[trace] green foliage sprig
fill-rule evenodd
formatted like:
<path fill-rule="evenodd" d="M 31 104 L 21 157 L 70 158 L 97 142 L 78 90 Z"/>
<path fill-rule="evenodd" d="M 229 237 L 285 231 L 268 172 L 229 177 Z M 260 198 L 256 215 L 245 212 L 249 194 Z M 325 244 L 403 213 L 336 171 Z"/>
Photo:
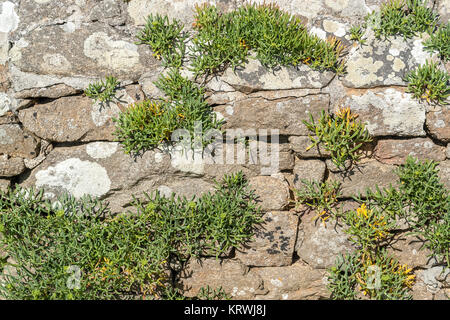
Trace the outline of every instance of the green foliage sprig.
<path fill-rule="evenodd" d="M 169 67 L 175 67 L 180 68 L 183 63 L 186 49 L 186 45 L 185 43 L 188 36 L 183 30 L 184 26 L 181 22 L 176 19 L 170 22 L 168 17 L 157 14 L 156 16 L 150 15 L 147 19 L 146 26 L 136 35 L 139 40 L 138 44 L 145 44 L 149 45 L 153 52 L 153 55 L 158 59 L 163 59 L 164 64 Z"/>
<path fill-rule="evenodd" d="M 247 181 L 241 172 L 223 177 L 222 181 L 217 183 L 215 192 L 190 200 L 175 197 L 165 198 L 157 193 L 146 202 L 135 200 L 137 212 L 129 212 L 111 216 L 107 205 L 96 199 L 85 197 L 78 199 L 65 195 L 53 203 L 45 198 L 43 190 L 23 189 L 19 187 L 0 194 L 0 247 L 7 255 L 7 265 L 2 267 L 15 272 L 5 272 L 0 279 L 0 297 L 8 299 L 157 299 L 181 298 L 169 273 L 178 271 L 189 258 L 209 254 L 217 256 L 251 239 L 254 232 L 254 225 L 262 221 L 260 210 L 255 201 L 254 192 L 249 189 Z M 208 287 L 199 294 L 200 299 L 216 299 L 229 297 L 221 288 L 213 290 Z"/>
<path fill-rule="evenodd" d="M 116 129 L 114 133 L 116 140 L 121 142 L 126 153 L 137 153 L 152 149 L 164 142 L 171 143 L 171 134 L 177 129 L 186 129 L 191 135 L 191 141 L 194 142 L 195 138 L 194 134 L 197 125 L 201 124 L 203 133 L 211 129 L 220 129 L 222 121 L 217 120 L 216 116 L 204 98 L 204 89 L 199 87 L 194 83 L 181 75 L 178 69 L 172 68 L 166 76 L 161 76 L 155 84 L 159 88 L 165 93 L 167 99 L 162 99 L 154 101 L 147 100 L 130 106 L 124 111 L 119 114 L 118 118 L 112 119 L 116 124 Z M 202 140 L 201 143 L 205 145 L 210 141 Z"/>
<path fill-rule="evenodd" d="M 321 116 L 317 124 L 310 113 L 310 122 L 303 121 L 309 131 L 313 133 L 317 137 L 309 136 L 313 144 L 306 149 L 309 149 L 319 144 L 327 151 L 331 152 L 332 161 L 337 167 L 346 169 L 348 164 L 345 162 L 350 161 L 350 165 L 360 159 L 360 155 L 359 150 L 364 143 L 372 142 L 372 140 L 363 123 L 356 120 L 357 115 L 352 113 L 349 108 L 341 108 L 336 114 L 332 114 L 322 111 Z"/>
<path fill-rule="evenodd" d="M 355 26 L 357 25 L 350 27 L 350 40 L 356 41 L 360 43 L 361 44 L 363 44 L 367 41 L 363 39 L 362 38 L 362 37 L 364 33 L 364 26 Z"/>
<path fill-rule="evenodd" d="M 411 92 L 416 99 L 425 100 L 430 103 L 447 104 L 446 100 L 450 95 L 450 89 L 449 85 L 450 79 L 450 75 L 445 71 L 440 70 L 436 62 L 431 61 L 430 64 L 427 60 L 426 63 L 413 70 L 407 74 L 405 79 L 408 83 L 407 92 Z"/>
<path fill-rule="evenodd" d="M 119 81 L 114 76 L 107 76 L 105 82 L 103 81 L 96 82 L 89 84 L 88 88 L 83 92 L 88 96 L 96 101 L 98 100 L 102 102 L 107 102 L 112 100 L 119 85 Z"/>
<path fill-rule="evenodd" d="M 250 50 L 254 51 L 258 60 L 264 65 L 270 67 L 289 65 L 296 66 L 301 63 L 306 63 L 314 69 L 325 70 L 331 70 L 339 73 L 343 72 L 344 65 L 340 57 L 344 49 L 341 43 L 337 39 L 322 40 L 316 36 L 309 34 L 300 19 L 282 11 L 274 5 L 257 5 L 253 4 L 244 6 L 232 12 L 225 14 L 219 13 L 216 7 L 207 5 L 197 6 L 194 27 L 197 32 L 193 39 L 192 69 L 198 75 L 213 73 L 222 70 L 228 66 L 235 67 L 244 63 Z"/>
<path fill-rule="evenodd" d="M 441 58 L 445 61 L 450 61 L 450 22 L 445 23 L 447 24 L 441 26 L 434 32 L 430 34 L 430 38 L 425 41 L 424 44 L 425 50 L 432 51 L 436 51 L 439 53 Z"/>
<path fill-rule="evenodd" d="M 367 25 L 372 27 L 375 33 L 376 37 L 380 38 L 382 36 L 386 37 L 396 35 L 401 35 L 405 38 L 410 38 L 419 33 L 420 32 L 431 32 L 435 29 L 438 22 L 438 16 L 430 8 L 426 7 L 426 1 L 420 0 L 391 0 L 381 5 L 380 12 L 374 12 L 365 17 Z"/>
<path fill-rule="evenodd" d="M 336 218 L 340 215 L 335 209 L 338 202 L 337 198 L 341 195 L 340 190 L 340 183 L 336 181 L 331 182 L 322 182 L 311 180 L 302 179 L 301 181 L 304 187 L 295 190 L 296 200 L 297 205 L 305 204 L 318 212 L 316 219 L 320 218 L 324 222 L 331 217 Z"/>

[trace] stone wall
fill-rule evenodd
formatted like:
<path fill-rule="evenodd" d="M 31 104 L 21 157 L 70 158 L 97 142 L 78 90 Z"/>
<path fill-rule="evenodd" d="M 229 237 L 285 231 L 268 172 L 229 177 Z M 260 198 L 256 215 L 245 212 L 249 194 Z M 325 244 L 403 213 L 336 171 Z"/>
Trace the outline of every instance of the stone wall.
<path fill-rule="evenodd" d="M 237 298 L 262 299 L 318 299 L 330 297 L 326 287 L 326 268 L 330 267 L 338 253 L 353 249 L 340 227 L 313 223 L 314 212 L 306 214 L 293 210 L 291 188 L 300 187 L 299 179 L 341 180 L 344 199 L 373 185 L 387 186 L 396 180 L 392 170 L 410 155 L 439 161 L 442 181 L 450 187 L 450 106 L 429 106 L 416 100 L 405 89 L 404 74 L 432 57 L 423 48 L 421 37 L 405 40 L 401 37 L 379 40 L 368 30 L 366 46 L 359 46 L 349 40 L 349 29 L 369 12 L 378 9 L 382 0 L 309 0 L 276 0 L 281 8 L 304 19 L 309 29 L 320 37 L 335 36 L 348 46 L 347 73 L 339 78 L 331 72 L 312 71 L 309 67 L 284 67 L 274 71 L 266 69 L 255 59 L 236 72 L 229 69 L 206 84 L 208 100 L 220 117 L 226 120 L 225 128 L 262 129 L 279 129 L 279 159 L 278 172 L 266 171 L 262 163 L 184 165 L 175 155 L 158 150 L 148 151 L 138 158 L 126 155 L 114 140 L 112 119 L 128 104 L 148 98 L 158 97 L 160 93 L 153 83 L 163 70 L 160 62 L 154 58 L 148 46 L 135 44 L 135 36 L 150 13 L 158 13 L 182 20 L 189 29 L 193 21 L 193 7 L 204 0 L 132 0 L 128 2 L 113 0 L 0 0 L 0 190 L 14 185 L 44 187 L 49 198 L 65 190 L 76 196 L 89 194 L 109 201 L 114 213 L 126 209 L 133 196 L 157 189 L 164 193 L 193 196 L 213 189 L 214 181 L 227 173 L 243 170 L 261 199 L 266 223 L 257 231 L 255 240 L 225 260 L 207 259 L 201 264 L 192 261 L 182 279 L 187 291 L 193 294 L 204 285 L 221 286 Z M 344 176 L 335 172 L 326 152 L 306 148 L 310 143 L 307 129 L 301 120 L 309 120 L 309 112 L 316 118 L 322 110 L 332 111 L 339 105 L 349 106 L 365 122 L 374 139 L 359 167 Z M 426 257 L 427 252 L 415 247 L 413 239 L 403 236 L 392 251 L 401 261 L 415 267 L 418 280 L 414 288 L 414 297 L 418 299 L 445 299 L 449 295 L 450 285 Z M 115 75 L 123 84 L 117 95 L 121 100 L 105 106 L 85 96 L 82 92 L 92 81 Z M 450 6 L 449 0 L 435 0 L 434 6 L 443 21 L 448 21 Z M 225 11 L 241 6 L 245 0 L 207 1 Z"/>

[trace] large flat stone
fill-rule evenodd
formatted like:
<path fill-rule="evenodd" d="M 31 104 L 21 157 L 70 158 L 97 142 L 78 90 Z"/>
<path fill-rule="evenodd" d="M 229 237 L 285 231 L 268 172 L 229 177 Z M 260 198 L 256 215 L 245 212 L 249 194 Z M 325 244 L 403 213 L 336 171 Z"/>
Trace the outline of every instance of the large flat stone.
<path fill-rule="evenodd" d="M 305 97 L 281 99 L 279 100 L 268 100 L 260 98 L 253 98 L 237 101 L 232 105 L 223 105 L 215 107 L 214 110 L 221 113 L 226 121 L 224 129 L 236 129 L 241 128 L 245 130 L 250 129 L 278 129 L 280 135 L 308 135 L 309 131 L 302 122 L 303 119 L 309 121 L 309 113 L 313 115 L 314 119 L 318 119 L 322 110 L 328 110 L 329 104 L 329 96 L 324 94 L 320 94 Z"/>
<path fill-rule="evenodd" d="M 264 280 L 264 286 L 269 292 L 265 295 L 258 295 L 256 299 L 267 300 L 313 300 L 329 298 L 330 294 L 326 287 L 326 275 L 324 271 L 315 269 L 298 260 L 297 262 L 290 266 L 280 267 L 275 267 L 253 268 L 251 272 L 259 275 Z"/>
<path fill-rule="evenodd" d="M 190 260 L 186 268 L 182 272 L 180 281 L 183 287 L 183 293 L 187 296 L 195 296 L 199 293 L 201 288 L 208 286 L 214 290 L 221 287 L 224 291 L 235 299 L 250 299 L 254 298 L 256 294 L 266 293 L 268 291 L 264 289 L 263 282 L 260 276 L 254 273 L 249 273 L 249 268 L 240 263 L 239 261 L 226 259 L 220 260 L 214 258 L 210 259 L 204 259 L 200 261 L 196 260 Z"/>
<path fill-rule="evenodd" d="M 352 111 L 359 115 L 358 119 L 366 123 L 367 129 L 372 136 L 425 136 L 424 126 L 425 120 L 425 105 L 412 98 L 412 96 L 398 89 L 392 88 L 387 89 L 354 91 L 349 91 L 347 98 L 343 100 L 343 105 L 350 107 Z"/>
<path fill-rule="evenodd" d="M 416 37 L 406 40 L 401 36 L 390 37 L 385 40 L 376 38 L 373 31 L 369 28 L 364 35 L 366 42 L 363 46 L 354 46 L 349 53 L 347 63 L 347 73 L 343 79 L 343 84 L 348 87 L 357 88 L 369 88 L 392 85 L 405 86 L 407 85 L 404 80 L 406 73 L 424 63 L 430 56 L 429 52 L 425 51 L 420 37 Z"/>
<path fill-rule="evenodd" d="M 0 177 L 12 177 L 20 174 L 25 171 L 26 168 L 23 160 L 24 159 L 15 157 L 11 158 L 7 155 L 6 154 L 4 155 L 0 155 Z"/>
<path fill-rule="evenodd" d="M 44 75 L 52 75 L 62 77 L 76 77 L 82 75 L 86 77 L 103 78 L 107 76 L 115 76 L 121 79 L 135 81 L 148 70 L 153 68 L 159 63 L 152 56 L 147 46 L 138 46 L 127 36 L 104 24 L 96 22 L 87 24 L 73 32 L 64 29 L 64 25 L 51 25 L 39 27 L 31 31 L 16 42 L 10 51 L 11 62 L 23 72 Z"/>
<path fill-rule="evenodd" d="M 392 139 L 382 140 L 378 141 L 374 155 L 376 159 L 384 163 L 399 165 L 405 163 L 406 158 L 410 155 L 422 160 L 429 159 L 429 160 L 440 161 L 445 160 L 446 156 L 446 147 L 435 145 L 432 140 L 427 138 L 413 138 L 415 139 L 400 140 Z"/>
<path fill-rule="evenodd" d="M 443 106 L 431 111 L 427 112 L 426 119 L 426 125 L 430 134 L 438 140 L 445 142 L 450 142 L 450 106 Z"/>
<path fill-rule="evenodd" d="M 257 176 L 249 179 L 249 188 L 255 191 L 255 195 L 257 199 L 258 204 L 264 212 L 275 210 L 277 211 L 282 210 L 288 206 L 290 202 L 289 191 L 288 185 L 283 181 L 277 178 L 272 177 L 268 176 Z"/>
<path fill-rule="evenodd" d="M 254 240 L 243 246 L 244 247 L 236 250 L 236 257 L 244 264 L 248 266 L 286 266 L 292 264 L 293 260 L 293 255 L 297 232 L 298 217 L 290 212 L 274 212 L 266 213 L 263 217 L 264 222 L 261 225 L 256 227 L 256 234 Z"/>
<path fill-rule="evenodd" d="M 220 80 L 228 84 L 237 90 L 243 92 L 248 93 L 265 90 L 278 90 L 301 89 L 311 89 L 322 88 L 329 84 L 335 74 L 330 71 L 316 71 L 305 65 L 300 65 L 297 67 L 282 67 L 278 70 L 271 70 L 265 67 L 257 59 L 250 59 L 248 63 L 244 66 L 236 69 L 228 68 Z"/>
<path fill-rule="evenodd" d="M 342 197 L 351 197 L 360 193 L 365 194 L 366 189 L 369 188 L 373 189 L 377 184 L 380 188 L 389 187 L 389 184 L 395 185 L 398 179 L 394 172 L 395 166 L 381 163 L 375 160 L 371 160 L 363 163 L 360 163 L 349 171 L 345 173 L 334 172 L 330 170 L 329 173 L 328 181 L 337 181 L 341 182 Z M 326 161 L 328 168 L 333 167 L 330 160 Z"/>
<path fill-rule="evenodd" d="M 113 141 L 115 128 L 112 118 L 117 117 L 121 111 L 119 104 L 124 108 L 129 104 L 136 101 L 123 89 L 116 92 L 117 100 L 107 103 L 96 102 L 90 98 L 83 96 L 72 96 L 64 97 L 45 103 L 37 104 L 30 108 L 19 111 L 19 118 L 26 129 L 43 139 L 56 142 L 68 142 L 81 141 L 85 142 L 98 140 L 107 141 Z"/>

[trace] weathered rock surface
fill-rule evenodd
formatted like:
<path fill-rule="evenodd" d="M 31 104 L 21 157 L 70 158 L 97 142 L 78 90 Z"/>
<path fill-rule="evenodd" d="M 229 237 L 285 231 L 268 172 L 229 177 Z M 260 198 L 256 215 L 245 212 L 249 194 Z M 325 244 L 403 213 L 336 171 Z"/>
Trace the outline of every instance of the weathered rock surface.
<path fill-rule="evenodd" d="M 445 153 L 447 148 L 434 144 L 432 140 L 427 138 L 413 138 L 415 139 L 401 140 L 390 140 L 392 139 L 378 141 L 375 151 L 375 158 L 381 162 L 389 164 L 394 164 L 399 165 L 404 163 L 408 155 L 415 157 L 422 160 L 428 159 L 436 161 L 440 161 L 445 160 L 446 156 Z"/>
<path fill-rule="evenodd" d="M 301 181 L 302 179 L 319 181 L 323 181 L 325 177 L 326 165 L 324 161 L 318 160 L 303 160 L 296 158 L 294 170 L 293 169 L 294 177 L 294 184 L 295 188 L 299 189 L 305 186 L 303 184 Z"/>
<path fill-rule="evenodd" d="M 233 105 L 215 107 L 214 110 L 221 113 L 226 121 L 225 129 L 237 128 L 254 129 L 278 129 L 281 135 L 308 135 L 309 131 L 301 120 L 309 120 L 309 113 L 311 113 L 316 120 L 319 117 L 322 110 L 328 110 L 329 103 L 329 99 L 328 95 L 321 94 L 311 96 L 270 101 L 259 98 L 252 98 L 235 102 Z"/>
<path fill-rule="evenodd" d="M 271 70 L 264 67 L 257 59 L 250 59 L 248 63 L 243 67 L 234 69 L 228 68 L 220 79 L 238 91 L 248 93 L 265 90 L 281 90 L 307 88 L 305 89 L 323 88 L 333 79 L 334 73 L 327 71 L 325 72 L 315 71 L 306 65 L 301 65 L 297 68 L 291 67 L 281 67 L 280 70 Z"/>
<path fill-rule="evenodd" d="M 264 283 L 260 276 L 252 272 L 249 274 L 249 268 L 235 260 L 219 260 L 212 258 L 199 261 L 190 261 L 186 269 L 182 272 L 181 281 L 184 291 L 187 296 L 193 296 L 197 295 L 202 287 L 210 286 L 215 289 L 221 287 L 226 293 L 230 294 L 235 299 L 251 299 L 255 297 L 255 294 L 263 294 L 267 292 L 264 288 Z"/>
<path fill-rule="evenodd" d="M 359 114 L 359 120 L 366 123 L 367 129 L 372 136 L 389 136 L 393 135 L 402 136 L 425 136 L 424 126 L 425 118 L 425 105 L 412 98 L 412 96 L 397 89 L 391 88 L 386 89 L 363 91 L 350 91 L 347 99 L 344 99 L 343 104 L 350 107 L 353 112 Z"/>
<path fill-rule="evenodd" d="M 251 272 L 259 275 L 264 280 L 264 288 L 268 290 L 267 295 L 257 295 L 255 299 L 288 300 L 314 300 L 328 298 L 330 294 L 326 288 L 326 276 L 324 272 L 319 270 L 314 269 L 298 260 L 297 262 L 290 266 L 280 267 L 252 268 Z"/>
<path fill-rule="evenodd" d="M 450 107 L 446 106 L 442 106 L 432 111 L 427 112 L 426 119 L 426 125 L 431 135 L 438 140 L 446 142 L 450 142 Z"/>
<path fill-rule="evenodd" d="M 350 50 L 347 62 L 347 73 L 343 79 L 343 84 L 348 87 L 357 88 L 371 88 L 379 86 L 398 85 L 403 86 L 407 85 L 404 80 L 406 73 L 424 63 L 430 54 L 425 51 L 420 36 L 406 41 L 400 36 L 391 37 L 385 40 L 376 38 L 373 31 L 370 28 L 365 34 L 366 43 L 362 46 L 355 46 Z"/>
<path fill-rule="evenodd" d="M 341 182 L 342 197 L 350 197 L 359 193 L 365 193 L 367 188 L 374 188 L 376 184 L 381 188 L 390 186 L 390 184 L 395 185 L 397 181 L 397 177 L 393 171 L 395 167 L 392 165 L 383 164 L 375 160 L 372 160 L 362 163 L 345 173 L 333 172 L 331 170 L 328 178 L 329 182 L 334 180 Z M 326 161 L 328 168 L 333 167 L 330 160 Z"/>
<path fill-rule="evenodd" d="M 21 174 L 26 169 L 23 158 L 19 158 L 15 157 L 11 158 L 8 155 L 4 154 L 5 155 L 0 155 L 0 177 L 12 177 Z"/>
<path fill-rule="evenodd" d="M 286 266 L 292 264 L 293 260 L 293 255 L 297 232 L 298 217 L 290 212 L 274 212 L 266 213 L 263 217 L 264 221 L 261 225 L 256 227 L 254 240 L 247 244 L 241 249 L 236 249 L 236 257 L 244 264 L 248 266 Z"/>
<path fill-rule="evenodd" d="M 283 210 L 288 206 L 290 201 L 288 185 L 283 181 L 279 179 L 273 177 L 267 176 L 257 176 L 249 179 L 249 188 L 255 191 L 255 195 L 257 199 L 258 204 L 264 212 L 276 210 L 275 211 Z"/>
<path fill-rule="evenodd" d="M 0 126 L 0 154 L 7 154 L 13 157 L 33 158 L 37 156 L 38 147 L 39 143 L 39 139 L 37 139 L 30 134 L 23 131 L 19 124 L 4 124 Z"/>
<path fill-rule="evenodd" d="M 409 268 L 425 267 L 430 261 L 429 255 L 431 254 L 430 250 L 425 247 L 425 243 L 421 238 L 413 236 L 407 235 L 398 235 L 392 243 L 388 248 L 388 253 L 394 257 L 402 264 L 406 264 Z"/>
<path fill-rule="evenodd" d="M 69 96 L 45 103 L 37 104 L 31 108 L 19 111 L 19 118 L 26 129 L 43 139 L 58 142 L 70 142 L 81 141 L 86 142 L 98 140 L 113 141 L 114 137 L 115 125 L 111 119 L 118 116 L 121 110 L 119 104 L 123 109 L 129 104 L 135 102 L 133 98 L 129 96 L 125 90 L 119 90 L 116 94 L 117 98 L 108 103 L 96 102 L 90 98 L 83 96 Z"/>
<path fill-rule="evenodd" d="M 311 267 L 315 269 L 325 269 L 334 265 L 336 257 L 340 254 L 350 253 L 356 249 L 348 239 L 348 235 L 343 232 L 344 228 L 331 222 L 325 224 L 321 223 L 320 219 L 314 222 L 314 218 L 318 213 L 314 211 L 312 211 L 302 216 L 300 224 L 300 229 L 298 233 L 296 247 L 295 249 L 298 256 Z"/>
<path fill-rule="evenodd" d="M 49 25 L 36 28 L 17 41 L 10 51 L 11 62 L 23 72 L 45 75 L 51 75 L 63 77 L 75 77 L 79 76 L 101 78 L 111 75 L 123 79 L 135 81 L 147 70 L 154 68 L 158 63 L 152 56 L 149 49 L 145 46 L 139 46 L 133 43 L 127 35 L 121 34 L 114 29 L 98 22 L 85 25 L 73 32 L 64 29 L 64 25 Z M 36 56 L 35 52 L 42 52 L 42 56 Z"/>
<path fill-rule="evenodd" d="M 10 180 L 2 178 L 0 178 L 0 192 L 6 192 L 8 188 L 9 188 L 11 184 Z"/>

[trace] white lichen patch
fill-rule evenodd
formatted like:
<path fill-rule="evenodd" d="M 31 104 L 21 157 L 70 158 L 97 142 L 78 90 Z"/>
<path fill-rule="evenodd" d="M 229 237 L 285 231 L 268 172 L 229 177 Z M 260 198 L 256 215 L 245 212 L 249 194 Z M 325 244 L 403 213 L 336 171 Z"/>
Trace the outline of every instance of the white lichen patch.
<path fill-rule="evenodd" d="M 108 158 L 114 154 L 117 151 L 118 147 L 118 143 L 116 142 L 94 142 L 86 145 L 86 151 L 89 156 L 95 159 L 103 159 Z"/>
<path fill-rule="evenodd" d="M 346 8 L 347 8 L 349 4 L 349 0 L 325 0 L 325 4 L 330 8 L 335 11 L 341 11 Z"/>
<path fill-rule="evenodd" d="M 430 58 L 430 53 L 424 50 L 422 39 L 415 39 L 413 43 L 413 47 L 411 51 L 411 54 L 417 64 L 425 64 L 428 58 L 429 60 Z"/>
<path fill-rule="evenodd" d="M 199 174 L 199 175 L 204 173 L 204 162 L 201 151 L 195 153 L 194 150 L 186 148 L 186 149 L 181 146 L 177 146 L 170 149 L 169 153 L 171 157 L 171 163 L 172 167 L 182 172 L 190 173 Z"/>
<path fill-rule="evenodd" d="M 59 54 L 45 54 L 43 57 L 43 62 L 41 65 L 42 69 L 48 72 L 59 72 L 64 73 L 70 71 L 72 67 L 70 63 L 63 55 Z"/>
<path fill-rule="evenodd" d="M 82 195 L 100 196 L 105 194 L 110 190 L 111 182 L 108 176 L 106 169 L 97 163 L 88 161 L 83 161 L 77 158 L 70 158 L 46 169 L 38 171 L 35 176 L 36 180 L 35 187 L 47 187 L 60 189 L 60 188 L 64 189 L 77 198 L 84 196 Z"/>
<path fill-rule="evenodd" d="M 0 116 L 2 116 L 11 109 L 12 102 L 10 96 L 5 93 L 0 92 Z"/>
<path fill-rule="evenodd" d="M 139 62 L 139 54 L 137 45 L 123 40 L 114 40 L 105 33 L 103 32 L 96 32 L 87 38 L 84 43 L 84 54 L 88 57 L 94 60 L 101 66 L 115 70 L 126 71 L 132 70 Z"/>
<path fill-rule="evenodd" d="M 367 86 L 372 83 L 378 81 L 377 71 L 383 66 L 383 61 L 374 61 L 372 57 L 360 57 L 353 60 L 351 64 L 348 64 L 348 73 L 345 78 L 345 79 L 351 83 L 356 87 L 362 87 Z"/>
<path fill-rule="evenodd" d="M 341 23 L 331 20 L 324 20 L 323 23 L 323 27 L 325 31 L 333 34 L 338 37 L 342 37 L 345 36 L 346 32 L 345 29 L 345 25 Z"/>
<path fill-rule="evenodd" d="M 310 30 L 310 34 L 316 35 L 318 37 L 323 40 L 327 39 L 326 38 L 326 33 L 325 31 L 321 29 L 316 27 L 312 27 Z"/>
<path fill-rule="evenodd" d="M 14 9 L 15 9 L 15 4 L 9 1 L 4 1 L 6 2 L 1 3 L 1 7 L 2 7 L 0 15 L 0 32 L 3 33 L 8 33 L 17 29 L 20 20 Z"/>
<path fill-rule="evenodd" d="M 393 66 L 392 68 L 394 72 L 398 72 L 404 69 L 405 68 L 405 64 L 401 59 L 397 58 L 395 58 L 393 62 Z"/>
<path fill-rule="evenodd" d="M 172 195 L 173 191 L 170 187 L 163 185 L 161 187 L 160 185 L 157 189 L 161 195 L 162 196 L 168 198 Z"/>

